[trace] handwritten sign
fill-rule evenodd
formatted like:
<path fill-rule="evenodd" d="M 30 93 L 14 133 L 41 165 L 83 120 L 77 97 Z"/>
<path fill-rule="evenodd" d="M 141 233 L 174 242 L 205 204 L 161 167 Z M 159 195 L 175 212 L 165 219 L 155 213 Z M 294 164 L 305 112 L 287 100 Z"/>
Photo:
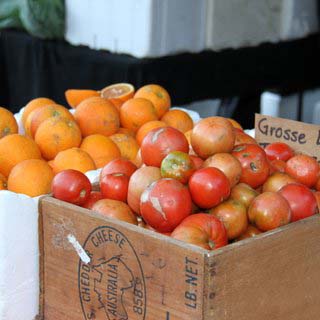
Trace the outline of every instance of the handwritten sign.
<path fill-rule="evenodd" d="M 274 142 L 283 142 L 292 147 L 295 152 L 308 154 L 315 157 L 320 161 L 320 125 L 308 124 L 297 121 L 278 118 L 259 114 L 255 114 L 255 137 L 260 145 L 265 146 Z"/>

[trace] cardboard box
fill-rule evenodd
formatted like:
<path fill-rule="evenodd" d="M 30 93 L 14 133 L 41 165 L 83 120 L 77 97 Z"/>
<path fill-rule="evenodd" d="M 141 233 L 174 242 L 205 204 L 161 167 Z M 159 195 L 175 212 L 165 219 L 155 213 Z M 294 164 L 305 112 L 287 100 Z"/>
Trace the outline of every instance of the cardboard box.
<path fill-rule="evenodd" d="M 42 237 L 40 244 L 41 258 L 41 306 L 40 319 L 51 320 L 108 319 L 153 320 L 158 319 L 173 320 L 205 320 L 209 319 L 230 320 L 268 320 L 272 319 L 291 320 L 318 320 L 320 311 L 319 278 L 320 258 L 320 215 L 300 221 L 250 239 L 241 241 L 211 252 L 129 224 L 105 218 L 94 212 L 47 197 L 40 201 L 40 233 Z M 86 254 L 90 259 L 90 263 L 86 264 Z"/>

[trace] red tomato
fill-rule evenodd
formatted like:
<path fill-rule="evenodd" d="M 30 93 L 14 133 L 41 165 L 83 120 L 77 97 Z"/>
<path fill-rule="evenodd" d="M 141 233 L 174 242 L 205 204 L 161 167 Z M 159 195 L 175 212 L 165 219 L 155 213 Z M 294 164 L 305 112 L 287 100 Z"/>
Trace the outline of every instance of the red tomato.
<path fill-rule="evenodd" d="M 147 229 L 155 232 L 160 233 L 167 236 L 171 236 L 171 233 L 169 232 L 160 232 L 155 229 L 149 225 L 145 225 L 145 229 Z"/>
<path fill-rule="evenodd" d="M 140 199 L 141 195 L 145 189 L 155 181 L 160 179 L 161 177 L 160 169 L 156 167 L 146 166 L 147 167 L 142 167 L 137 170 L 133 174 L 130 178 L 129 182 L 127 202 L 130 207 L 136 214 L 140 215 Z"/>
<path fill-rule="evenodd" d="M 316 191 L 315 190 L 314 195 L 316 199 L 318 208 L 318 212 L 320 212 L 320 191 Z"/>
<path fill-rule="evenodd" d="M 234 146 L 236 146 L 242 144 L 257 144 L 257 141 L 252 137 L 244 132 L 244 131 L 237 128 L 234 128 L 235 136 L 235 142 Z"/>
<path fill-rule="evenodd" d="M 137 225 L 138 223 L 137 218 L 131 210 L 128 205 L 120 201 L 109 199 L 103 199 L 98 201 L 93 205 L 92 210 L 96 211 L 103 215 L 104 216 L 114 219 L 120 220 L 129 223 Z"/>
<path fill-rule="evenodd" d="M 197 155 L 204 159 L 216 153 L 229 152 L 233 149 L 234 144 L 235 140 L 235 135 L 232 124 L 226 119 L 222 117 L 209 117 L 199 121 L 194 127 L 191 134 L 191 144 L 192 148 Z"/>
<path fill-rule="evenodd" d="M 232 152 L 232 155 L 236 157 L 240 161 L 242 169 L 242 173 L 240 181 L 250 185 L 251 187 L 256 188 L 264 183 L 269 175 L 269 165 L 264 150 L 259 146 L 255 144 L 243 144 L 235 147 Z"/>
<path fill-rule="evenodd" d="M 170 152 L 175 151 L 179 151 L 187 153 L 189 152 L 189 146 L 188 141 L 184 134 L 178 130 L 174 128 L 170 127 L 162 127 L 160 128 L 156 128 L 150 131 L 145 137 L 142 142 L 141 147 L 141 156 L 143 161 L 146 165 L 151 166 L 160 167 L 162 161 Z"/>
<path fill-rule="evenodd" d="M 199 213 L 186 217 L 176 228 L 172 233 L 171 236 L 176 239 L 192 244 L 196 245 L 208 250 L 212 250 L 217 249 L 224 246 L 228 243 L 227 233 L 225 228 L 222 222 L 217 218 L 215 216 L 203 213 Z"/>
<path fill-rule="evenodd" d="M 315 197 L 311 190 L 301 184 L 292 183 L 294 184 L 288 184 L 283 187 L 279 190 L 279 194 L 283 196 L 288 202 L 290 206 L 292 212 L 291 221 L 297 221 L 304 218 L 308 217 L 317 213 L 317 202 Z"/>
<path fill-rule="evenodd" d="M 295 156 L 294 156 L 287 161 L 285 171 L 299 182 L 307 186 L 307 187 L 311 187 L 315 185 L 318 179 L 319 167 L 317 160 L 307 155 L 300 154 Z"/>
<path fill-rule="evenodd" d="M 248 226 L 248 222 L 247 213 L 246 207 L 240 202 L 232 199 L 228 199 L 214 208 L 209 211 L 209 213 L 215 216 L 224 223 L 227 233 L 228 239 L 234 239 L 238 237 L 245 232 Z"/>
<path fill-rule="evenodd" d="M 92 209 L 92 206 L 99 200 L 103 199 L 101 192 L 97 191 L 91 191 L 91 192 L 87 200 L 82 206 L 83 207 L 88 209 Z"/>
<path fill-rule="evenodd" d="M 240 163 L 238 159 L 229 153 L 218 153 L 212 156 L 211 156 L 204 161 L 203 165 L 204 169 L 206 167 L 215 167 L 219 169 L 225 174 L 229 181 L 231 187 L 235 186 L 239 181 L 242 173 L 242 168 Z"/>
<path fill-rule="evenodd" d="M 192 205 L 191 198 L 188 188 L 178 181 L 174 179 L 165 178 L 154 182 L 142 193 L 140 200 L 140 212 L 145 222 L 155 229 L 160 232 L 170 232 L 186 217 L 191 214 Z"/>
<path fill-rule="evenodd" d="M 100 175 L 100 181 L 105 175 L 109 174 L 116 173 L 122 173 L 126 175 L 130 178 L 131 175 L 137 170 L 137 166 L 130 161 L 123 158 L 118 158 L 111 161 L 103 167 L 101 172 Z"/>
<path fill-rule="evenodd" d="M 249 225 L 247 229 L 241 236 L 236 239 L 238 241 L 245 239 L 250 238 L 262 233 L 260 230 L 255 227 L 251 225 Z"/>
<path fill-rule="evenodd" d="M 274 192 L 264 192 L 256 197 L 252 202 L 248 210 L 248 215 L 250 223 L 257 227 L 259 229 L 263 231 L 268 231 L 289 223 L 291 219 L 291 210 L 289 204 L 286 199 L 279 194 Z"/>
<path fill-rule="evenodd" d="M 240 183 L 231 189 L 231 191 L 230 198 L 238 201 L 244 204 L 244 205 L 247 209 L 255 197 L 257 197 L 259 193 L 248 185 L 244 183 Z"/>
<path fill-rule="evenodd" d="M 278 191 L 284 186 L 291 183 L 296 183 L 297 181 L 292 177 L 285 173 L 277 172 L 276 172 L 271 175 L 270 175 L 266 181 L 263 185 L 262 192 L 268 192 L 266 191 L 276 192 Z"/>
<path fill-rule="evenodd" d="M 121 201 L 126 202 L 127 200 L 128 189 L 129 181 L 129 177 L 126 175 L 122 173 L 111 173 L 113 174 L 108 174 L 104 175 L 100 181 L 100 189 L 103 196 L 105 198 Z"/>
<path fill-rule="evenodd" d="M 286 162 L 282 160 L 271 160 L 273 161 L 269 161 L 270 170 L 270 174 L 271 174 L 275 172 L 285 172 Z"/>
<path fill-rule="evenodd" d="M 184 184 L 186 184 L 191 176 L 195 170 L 194 164 L 189 155 L 189 154 L 178 151 L 173 151 L 168 154 L 161 162 L 161 174 L 163 178 L 172 178 L 177 180 Z"/>
<path fill-rule="evenodd" d="M 290 159 L 290 158 L 294 156 L 294 152 L 290 146 L 285 143 L 279 142 L 275 142 L 266 146 L 264 150 L 265 150 L 267 157 L 270 161 L 275 160 L 279 160 L 286 161 Z"/>
<path fill-rule="evenodd" d="M 193 174 L 189 180 L 189 188 L 191 193 L 192 199 L 196 205 L 202 208 L 211 208 L 228 198 L 230 194 L 230 184 L 228 179 L 222 171 L 216 168 L 209 167 L 207 168 L 203 168 L 198 170 Z"/>
<path fill-rule="evenodd" d="M 91 184 L 89 180 L 86 175 L 79 171 L 71 169 L 67 169 L 57 173 L 53 179 L 52 184 L 52 189 L 53 197 L 71 203 L 78 205 L 81 205 L 85 203 L 89 197 L 91 192 Z"/>
<path fill-rule="evenodd" d="M 314 186 L 317 191 L 320 191 L 320 178 L 318 178 L 316 183 L 315 186 Z"/>
<path fill-rule="evenodd" d="M 195 155 L 190 155 L 190 157 L 194 164 L 196 170 L 200 169 L 202 166 L 204 161 L 199 157 Z"/>

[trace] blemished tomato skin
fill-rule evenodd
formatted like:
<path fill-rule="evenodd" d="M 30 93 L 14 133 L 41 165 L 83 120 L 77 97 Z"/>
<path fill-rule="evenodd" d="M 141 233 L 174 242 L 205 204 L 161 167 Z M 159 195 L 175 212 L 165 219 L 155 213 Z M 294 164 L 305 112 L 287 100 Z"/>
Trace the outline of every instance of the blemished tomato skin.
<path fill-rule="evenodd" d="M 188 243 L 193 244 L 208 250 L 212 250 L 217 249 L 224 246 L 228 244 L 228 239 L 226 230 L 223 224 L 219 219 L 212 215 L 203 213 L 198 213 L 189 216 L 182 221 L 175 229 L 172 233 L 171 237 Z"/>
<path fill-rule="evenodd" d="M 264 150 L 265 150 L 267 157 L 270 161 L 275 160 L 279 160 L 286 161 L 290 159 L 290 158 L 294 156 L 294 152 L 290 146 L 285 143 L 279 142 L 275 142 L 266 146 Z"/>
<path fill-rule="evenodd" d="M 156 181 L 149 186 L 142 194 L 140 200 L 140 213 L 145 222 L 155 229 L 160 232 L 170 232 L 186 217 L 191 214 L 192 204 L 190 193 L 187 187 L 175 179 L 167 178 L 163 178 Z"/>
<path fill-rule="evenodd" d="M 189 187 L 193 202 L 198 206 L 202 208 L 208 209 L 213 207 L 220 203 L 229 197 L 230 193 L 230 184 L 228 179 L 224 173 L 220 170 L 211 166 L 206 168 L 202 168 L 198 170 L 193 174 L 189 180 Z"/>
<path fill-rule="evenodd" d="M 191 176 L 195 170 L 194 164 L 189 155 L 189 154 L 178 151 L 173 151 L 164 158 L 161 163 L 161 174 L 163 178 L 172 178 L 177 180 L 184 184 L 186 184 Z"/>
<path fill-rule="evenodd" d="M 63 201 L 82 206 L 86 202 L 90 195 L 92 187 L 90 181 L 86 176 L 86 175 L 79 171 L 71 169 L 67 169 L 57 173 L 53 179 L 52 184 L 52 191 L 53 197 Z"/>
<path fill-rule="evenodd" d="M 234 128 L 235 136 L 235 142 L 234 146 L 236 146 L 242 144 L 257 144 L 257 141 L 252 137 L 244 132 L 244 131 L 237 128 Z"/>
<path fill-rule="evenodd" d="M 256 197 L 252 202 L 248 210 L 248 215 L 250 223 L 255 226 L 262 231 L 268 231 L 287 224 L 291 221 L 291 210 L 289 204 L 285 198 L 278 193 L 272 192 L 264 192 Z"/>
<path fill-rule="evenodd" d="M 96 201 L 103 199 L 101 192 L 97 191 L 91 191 L 91 192 L 87 200 L 82 206 L 83 207 L 88 209 L 92 209 L 92 207 Z"/>
<path fill-rule="evenodd" d="M 137 170 L 137 166 L 130 161 L 123 158 L 119 158 L 111 161 L 104 166 L 101 171 L 100 175 L 100 179 L 102 179 L 105 175 L 115 173 L 122 173 L 126 175 L 130 178 L 133 173 Z"/>
<path fill-rule="evenodd" d="M 213 215 L 223 222 L 225 226 L 227 233 L 228 239 L 230 240 L 234 239 L 238 237 L 245 232 L 248 226 L 248 220 L 246 207 L 241 202 L 232 199 L 228 199 L 209 211 L 209 213 Z"/>
<path fill-rule="evenodd" d="M 100 189 L 104 199 L 105 198 L 126 202 L 127 200 L 128 189 L 129 181 L 129 177 L 126 175 L 122 173 L 114 173 L 110 174 L 104 175 L 100 181 Z"/>
<path fill-rule="evenodd" d="M 285 169 L 286 173 L 295 178 L 298 182 L 303 184 L 310 188 L 316 184 L 318 178 L 319 170 L 319 166 L 317 160 L 307 155 L 301 154 L 294 156 L 287 161 Z"/>
<path fill-rule="evenodd" d="M 256 197 L 260 194 L 257 191 L 247 184 L 243 183 L 239 183 L 231 189 L 230 198 L 238 201 L 244 204 L 245 207 L 248 208 L 255 197 Z"/>
<path fill-rule="evenodd" d="M 297 221 L 306 218 L 315 214 L 318 212 L 317 202 L 315 197 L 312 191 L 308 188 L 302 184 L 292 183 L 293 184 L 288 184 L 283 187 L 279 190 L 279 194 L 283 196 L 288 202 L 290 206 L 292 214 L 291 221 Z"/>
<path fill-rule="evenodd" d="M 259 146 L 255 144 L 243 144 L 235 147 L 232 152 L 232 155 L 236 157 L 241 163 L 242 171 L 240 182 L 242 182 L 250 185 L 251 187 L 256 188 L 263 184 L 266 180 L 269 175 L 270 167 L 265 154 L 264 150 Z"/>
<path fill-rule="evenodd" d="M 251 238 L 262 233 L 259 229 L 251 225 L 249 225 L 245 232 L 236 239 L 238 241 L 249 238 Z"/>
<path fill-rule="evenodd" d="M 151 166 L 160 167 L 162 161 L 170 152 L 175 151 L 180 151 L 185 153 L 189 153 L 189 146 L 188 141 L 184 134 L 178 130 L 174 128 L 170 127 L 160 127 L 152 130 L 146 135 L 142 141 L 141 146 L 141 154 L 142 160 L 146 165 Z"/>

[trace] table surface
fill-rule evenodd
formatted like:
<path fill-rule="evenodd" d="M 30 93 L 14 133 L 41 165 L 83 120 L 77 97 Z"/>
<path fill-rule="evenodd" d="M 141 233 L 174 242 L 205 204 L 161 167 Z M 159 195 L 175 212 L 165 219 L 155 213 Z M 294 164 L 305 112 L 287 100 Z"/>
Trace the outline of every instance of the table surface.
<path fill-rule="evenodd" d="M 263 91 L 272 89 L 285 92 L 304 90 L 308 88 L 320 86 L 320 78 L 318 73 L 320 69 L 319 54 L 320 49 L 319 34 L 315 34 L 302 39 L 274 44 L 267 43 L 254 47 L 243 48 L 236 50 L 230 49 L 217 52 L 211 51 L 204 51 L 197 54 L 186 53 L 158 58 L 149 58 L 139 59 L 129 55 L 113 54 L 109 52 L 92 50 L 86 47 L 80 47 L 73 46 L 64 41 L 57 41 L 41 40 L 21 31 L 13 30 L 1 30 L 0 35 L 0 105 L 6 106 L 13 111 L 17 111 L 27 102 L 33 98 L 40 96 L 46 96 L 54 99 L 59 103 L 65 104 L 64 91 L 69 88 L 85 88 L 100 89 L 109 84 L 120 82 L 129 82 L 138 87 L 148 83 L 157 83 L 163 85 L 169 91 L 174 105 L 180 105 L 204 99 L 231 97 L 246 97 L 259 94 Z"/>

